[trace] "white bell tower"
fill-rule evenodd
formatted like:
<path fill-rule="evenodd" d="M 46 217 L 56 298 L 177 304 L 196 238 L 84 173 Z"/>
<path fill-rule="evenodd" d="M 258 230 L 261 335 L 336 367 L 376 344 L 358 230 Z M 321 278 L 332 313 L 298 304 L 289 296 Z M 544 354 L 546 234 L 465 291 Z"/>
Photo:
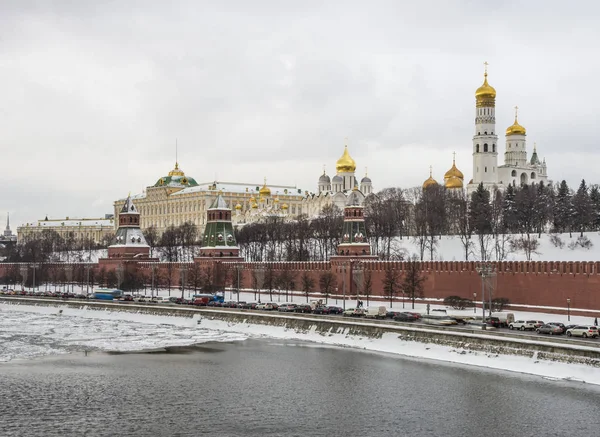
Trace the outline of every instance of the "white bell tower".
<path fill-rule="evenodd" d="M 497 162 L 498 154 L 498 138 L 496 134 L 495 113 L 495 102 L 496 92 L 494 88 L 488 84 L 487 77 L 487 62 L 485 63 L 484 84 L 477 89 L 475 94 L 476 104 L 475 133 L 473 139 L 473 179 L 469 191 L 474 190 L 482 182 L 487 189 L 498 184 L 498 166 Z"/>

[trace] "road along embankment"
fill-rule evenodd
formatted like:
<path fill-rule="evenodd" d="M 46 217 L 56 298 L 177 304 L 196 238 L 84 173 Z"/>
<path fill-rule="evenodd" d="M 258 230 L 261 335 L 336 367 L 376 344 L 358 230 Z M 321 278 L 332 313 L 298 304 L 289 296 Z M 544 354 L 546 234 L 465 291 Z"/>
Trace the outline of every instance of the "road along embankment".
<path fill-rule="evenodd" d="M 347 319 L 337 316 L 317 316 L 309 314 L 291 314 L 241 310 L 194 308 L 175 305 L 166 305 L 69 300 L 19 297 L 0 297 L 0 307 L 14 306 L 14 310 L 31 311 L 45 307 L 80 310 L 76 314 L 83 317 L 97 317 L 108 312 L 114 315 L 120 314 L 125 319 L 135 314 L 141 316 L 153 316 L 155 320 L 160 319 L 162 323 L 175 322 L 184 318 L 206 328 L 229 330 L 241 332 L 260 332 L 260 326 L 265 328 L 264 335 L 268 336 L 270 327 L 286 330 L 293 339 L 295 334 L 315 334 L 316 338 L 335 337 L 349 340 L 347 344 L 352 344 L 351 339 L 388 339 L 393 338 L 404 341 L 438 345 L 454 348 L 458 353 L 481 352 L 494 356 L 505 355 L 513 355 L 534 358 L 538 360 L 585 364 L 600 368 L 600 342 L 579 342 L 573 339 L 524 337 L 516 334 L 436 327 L 392 322 L 355 319 Z"/>

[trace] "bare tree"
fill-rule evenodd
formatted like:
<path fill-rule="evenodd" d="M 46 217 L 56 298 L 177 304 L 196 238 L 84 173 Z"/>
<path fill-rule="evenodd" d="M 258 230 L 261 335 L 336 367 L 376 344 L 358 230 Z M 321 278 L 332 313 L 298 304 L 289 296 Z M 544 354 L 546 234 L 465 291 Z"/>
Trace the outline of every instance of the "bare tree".
<path fill-rule="evenodd" d="M 400 276 L 398 271 L 393 265 L 388 265 L 388 267 L 386 268 L 384 277 L 382 281 L 384 294 L 389 299 L 391 308 L 393 305 L 393 299 L 396 295 L 400 289 Z"/>
<path fill-rule="evenodd" d="M 314 288 L 315 282 L 313 278 L 308 271 L 304 270 L 301 276 L 302 290 L 304 293 L 306 297 L 306 301 L 308 302 L 310 293 L 312 292 Z"/>
<path fill-rule="evenodd" d="M 337 280 L 335 274 L 330 271 L 324 271 L 320 276 L 319 281 L 319 285 L 321 293 L 325 296 L 326 302 L 325 300 L 326 305 L 328 298 L 335 288 L 337 284 Z"/>
<path fill-rule="evenodd" d="M 409 261 L 405 262 L 405 268 L 403 280 L 401 286 L 404 294 L 409 296 L 412 302 L 412 309 L 414 309 L 415 301 L 416 297 L 423 297 L 424 286 L 425 278 L 421 269 L 421 265 L 416 256 L 413 256 Z"/>

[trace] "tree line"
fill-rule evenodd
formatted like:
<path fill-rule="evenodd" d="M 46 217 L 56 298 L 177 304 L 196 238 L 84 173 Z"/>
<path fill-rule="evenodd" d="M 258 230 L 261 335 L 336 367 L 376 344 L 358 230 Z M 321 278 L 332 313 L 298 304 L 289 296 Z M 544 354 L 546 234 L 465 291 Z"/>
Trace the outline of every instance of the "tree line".
<path fill-rule="evenodd" d="M 460 240 L 464 259 L 504 260 L 510 252 L 523 251 L 529 260 L 539 246 L 538 238 L 544 233 L 579 233 L 579 238 L 573 244 L 590 247 L 592 243 L 583 236 L 584 231 L 600 231 L 600 188 L 596 185 L 588 186 L 583 179 L 576 191 L 570 188 L 565 180 L 554 185 L 537 184 L 518 186 L 509 186 L 504 190 L 488 189 L 481 184 L 469 197 L 464 190 L 448 190 L 440 185 L 431 186 L 424 190 L 419 187 L 408 189 L 388 188 L 365 198 L 365 223 L 372 253 L 385 260 L 407 260 L 413 255 L 402 249 L 401 239 L 409 239 L 417 249 L 417 257 L 421 260 L 435 260 L 440 237 L 451 234 Z M 234 228 L 241 255 L 249 261 L 327 261 L 342 241 L 343 220 L 342 211 L 333 204 L 325 207 L 317 217 L 310 218 L 301 214 L 291 221 L 277 216 L 268 216 L 259 221 Z M 63 239 L 55 231 L 45 230 L 38 236 L 19 242 L 4 259 L 11 262 L 85 261 L 86 250 L 107 247 L 109 239 L 98 245 L 86 240 Z M 202 236 L 195 224 L 189 222 L 178 226 L 170 226 L 160 235 L 154 226 L 143 230 L 151 251 L 150 255 L 169 262 L 191 262 L 199 252 Z M 551 235 L 551 243 L 561 247 L 565 244 L 558 235 Z"/>

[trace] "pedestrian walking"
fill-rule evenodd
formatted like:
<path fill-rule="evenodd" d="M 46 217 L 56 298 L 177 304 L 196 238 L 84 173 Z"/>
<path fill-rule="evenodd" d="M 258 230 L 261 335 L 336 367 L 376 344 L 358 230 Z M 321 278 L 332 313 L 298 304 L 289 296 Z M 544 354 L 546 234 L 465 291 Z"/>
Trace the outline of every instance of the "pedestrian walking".
<path fill-rule="evenodd" d="M 598 326 L 598 319 L 599 318 L 595 317 L 594 322 L 594 326 Z"/>

